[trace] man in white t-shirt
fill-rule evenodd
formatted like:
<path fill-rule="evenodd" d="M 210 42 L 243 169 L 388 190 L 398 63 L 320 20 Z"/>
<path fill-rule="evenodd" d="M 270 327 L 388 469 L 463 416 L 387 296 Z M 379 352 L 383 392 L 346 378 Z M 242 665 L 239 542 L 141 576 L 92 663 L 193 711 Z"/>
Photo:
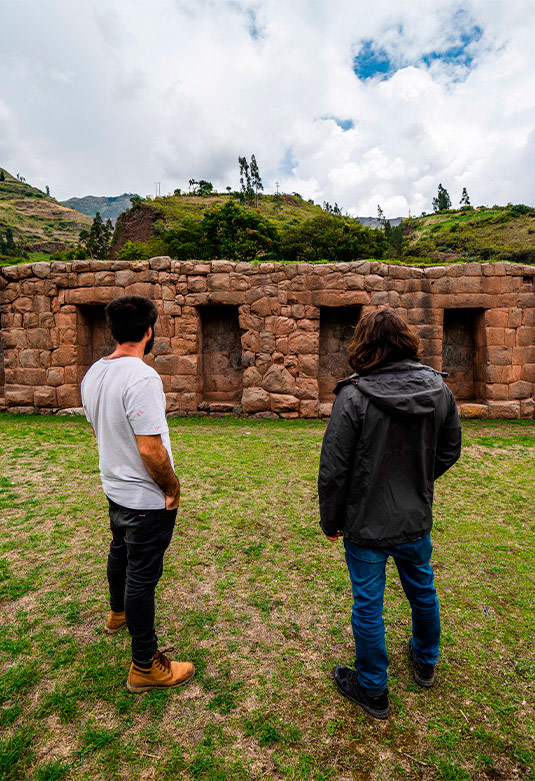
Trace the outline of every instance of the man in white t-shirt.
<path fill-rule="evenodd" d="M 104 630 L 111 635 L 128 625 L 132 641 L 132 662 L 127 681 L 128 690 L 138 693 L 155 688 L 175 687 L 191 679 L 195 671 L 193 663 L 171 661 L 158 649 L 154 623 L 154 593 L 163 570 L 163 557 L 172 537 L 180 495 L 180 484 L 175 474 L 165 413 L 166 403 L 161 380 L 157 372 L 143 362 L 143 357 L 152 349 L 157 311 L 153 302 L 144 297 L 131 295 L 117 298 L 106 307 L 107 320 L 117 345 L 113 353 L 92 365 L 82 381 L 82 400 L 87 419 L 91 423 L 98 443 L 100 472 L 103 489 L 108 499 L 112 537 L 107 566 L 111 610 Z"/>

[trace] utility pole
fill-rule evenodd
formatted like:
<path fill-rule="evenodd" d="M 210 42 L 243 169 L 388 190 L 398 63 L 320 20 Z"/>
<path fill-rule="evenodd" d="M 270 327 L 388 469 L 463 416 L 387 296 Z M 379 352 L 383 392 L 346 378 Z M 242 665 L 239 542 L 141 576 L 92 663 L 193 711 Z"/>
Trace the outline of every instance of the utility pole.
<path fill-rule="evenodd" d="M 160 190 L 161 182 L 155 182 L 156 193 L 155 191 L 156 198 L 160 196 Z"/>
<path fill-rule="evenodd" d="M 279 193 L 279 184 L 277 180 L 276 185 L 276 194 L 278 197 Z"/>

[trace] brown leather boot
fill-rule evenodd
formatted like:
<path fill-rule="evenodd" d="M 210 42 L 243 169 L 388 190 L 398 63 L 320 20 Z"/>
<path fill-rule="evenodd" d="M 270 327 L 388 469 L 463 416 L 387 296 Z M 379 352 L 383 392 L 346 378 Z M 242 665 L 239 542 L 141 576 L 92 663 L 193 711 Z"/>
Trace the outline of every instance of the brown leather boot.
<path fill-rule="evenodd" d="M 109 636 L 116 633 L 126 626 L 125 612 L 118 612 L 110 611 L 108 618 L 105 625 L 105 631 Z"/>
<path fill-rule="evenodd" d="M 150 668 L 142 668 L 132 663 L 126 684 L 129 691 L 133 693 L 142 693 L 156 688 L 161 689 L 177 687 L 188 682 L 195 675 L 195 666 L 190 662 L 183 662 L 171 661 L 162 651 L 157 651 L 152 661 Z M 168 653 L 174 649 L 165 649 Z"/>

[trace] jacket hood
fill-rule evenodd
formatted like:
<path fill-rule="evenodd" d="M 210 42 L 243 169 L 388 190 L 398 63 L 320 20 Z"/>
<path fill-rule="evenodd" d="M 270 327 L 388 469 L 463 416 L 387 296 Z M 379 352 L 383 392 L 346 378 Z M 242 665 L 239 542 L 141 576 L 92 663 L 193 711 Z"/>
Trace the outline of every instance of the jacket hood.
<path fill-rule="evenodd" d="M 386 365 L 363 376 L 356 374 L 338 383 L 334 392 L 338 393 L 344 385 L 351 384 L 355 386 L 378 406 L 387 411 L 413 415 L 425 415 L 435 411 L 443 395 L 444 389 L 443 376 L 447 376 L 425 365 L 412 361 L 407 360 Z"/>

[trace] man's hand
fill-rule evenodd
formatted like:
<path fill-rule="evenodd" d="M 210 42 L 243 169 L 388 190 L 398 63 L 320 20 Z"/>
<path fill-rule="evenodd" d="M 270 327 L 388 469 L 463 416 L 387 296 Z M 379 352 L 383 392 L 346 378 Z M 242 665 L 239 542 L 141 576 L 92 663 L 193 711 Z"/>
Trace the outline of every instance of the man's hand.
<path fill-rule="evenodd" d="M 180 486 L 178 486 L 178 489 L 175 495 L 165 495 L 165 510 L 173 510 L 178 508 L 180 499 Z"/>
<path fill-rule="evenodd" d="M 332 536 L 325 534 L 326 538 L 331 541 L 335 541 L 339 539 L 339 538 L 343 536 L 343 532 L 342 531 L 338 531 L 334 536 Z"/>
<path fill-rule="evenodd" d="M 160 435 L 136 435 L 136 440 L 139 453 L 144 464 L 150 475 L 165 494 L 165 508 L 172 511 L 178 507 L 180 498 L 180 485 L 177 477 L 172 468 L 168 453 L 163 444 Z"/>

